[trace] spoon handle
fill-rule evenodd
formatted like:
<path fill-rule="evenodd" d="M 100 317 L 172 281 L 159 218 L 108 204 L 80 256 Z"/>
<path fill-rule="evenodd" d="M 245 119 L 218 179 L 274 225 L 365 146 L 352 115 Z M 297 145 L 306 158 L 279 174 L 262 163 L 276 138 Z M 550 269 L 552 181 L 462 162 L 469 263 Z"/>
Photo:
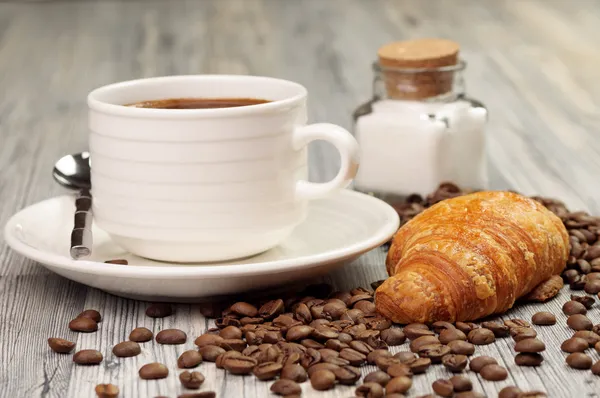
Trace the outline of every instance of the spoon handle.
<path fill-rule="evenodd" d="M 71 244 L 70 253 L 72 258 L 76 260 L 91 255 L 92 242 L 92 233 L 91 229 L 92 223 L 92 209 L 91 211 L 92 200 L 91 193 L 86 189 L 80 191 L 75 201 L 76 209 L 74 217 L 74 227 L 71 234 Z"/>

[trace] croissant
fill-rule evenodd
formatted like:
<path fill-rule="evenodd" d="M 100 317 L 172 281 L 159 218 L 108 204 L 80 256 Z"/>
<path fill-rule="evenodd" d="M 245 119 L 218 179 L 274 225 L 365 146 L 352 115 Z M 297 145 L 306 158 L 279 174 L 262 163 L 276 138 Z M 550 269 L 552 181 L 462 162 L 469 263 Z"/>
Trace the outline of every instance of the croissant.
<path fill-rule="evenodd" d="M 560 273 L 565 267 L 569 251 L 568 234 L 561 220 L 537 201 L 511 192 L 485 191 L 445 200 L 427 209 L 404 225 L 395 235 L 385 264 L 390 277 L 376 290 L 375 299 L 377 311 L 397 323 L 428 323 L 438 321 L 464 321 L 473 320 L 510 309 L 518 298 L 527 294 L 539 284 Z"/>

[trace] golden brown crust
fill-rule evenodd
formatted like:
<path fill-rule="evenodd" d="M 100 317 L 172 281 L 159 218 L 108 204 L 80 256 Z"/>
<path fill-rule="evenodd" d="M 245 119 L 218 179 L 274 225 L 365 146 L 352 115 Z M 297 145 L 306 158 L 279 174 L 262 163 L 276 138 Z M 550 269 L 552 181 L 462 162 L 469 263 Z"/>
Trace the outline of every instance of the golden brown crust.
<path fill-rule="evenodd" d="M 496 313 L 504 312 L 513 306 L 514 302 L 554 275 L 560 274 L 566 263 L 569 250 L 568 234 L 561 220 L 536 201 L 511 192 L 486 191 L 445 200 L 424 211 L 401 228 L 394 238 L 387 257 L 386 266 L 391 277 L 376 290 L 376 304 L 379 312 L 398 323 L 473 320 Z"/>

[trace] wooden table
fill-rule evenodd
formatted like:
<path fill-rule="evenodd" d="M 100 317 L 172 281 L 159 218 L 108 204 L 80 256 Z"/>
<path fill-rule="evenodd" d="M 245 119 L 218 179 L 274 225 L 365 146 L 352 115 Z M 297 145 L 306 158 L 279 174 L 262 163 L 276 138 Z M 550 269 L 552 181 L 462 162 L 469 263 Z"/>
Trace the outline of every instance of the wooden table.
<path fill-rule="evenodd" d="M 57 157 L 86 149 L 86 93 L 99 85 L 127 79 L 171 74 L 228 73 L 267 75 L 296 80 L 310 89 L 310 120 L 334 122 L 349 127 L 351 110 L 370 96 L 371 64 L 378 46 L 389 41 L 422 36 L 446 36 L 459 41 L 468 64 L 467 77 L 469 95 L 484 101 L 490 109 L 489 144 L 492 186 L 562 198 L 571 208 L 588 210 L 600 215 L 600 116 L 600 56 L 597 40 L 600 35 L 600 5 L 595 1 L 461 0 L 446 1 L 336 0 L 238 0 L 104 1 L 17 2 L 0 4 L 0 225 L 22 207 L 63 192 L 50 178 L 50 170 Z M 51 274 L 38 265 L 10 251 L 0 238 L 0 397 L 94 397 L 94 385 L 109 381 L 121 387 L 121 397 L 177 396 L 181 391 L 176 371 L 163 381 L 140 381 L 136 371 L 142 364 L 155 360 L 173 365 L 182 347 L 145 345 L 141 356 L 124 360 L 113 359 L 109 349 L 124 338 L 134 326 L 146 326 L 155 330 L 174 326 L 198 334 L 209 326 L 193 305 L 179 305 L 175 316 L 156 321 L 144 316 L 145 303 L 122 299 Z M 560 309 L 569 293 L 567 289 L 549 304 L 518 307 L 505 316 L 526 318 L 545 307 L 559 315 L 558 326 L 537 329 L 547 346 L 543 367 L 521 369 L 513 364 L 512 340 L 505 339 L 476 351 L 499 358 L 511 372 L 506 382 L 485 382 L 468 372 L 477 390 L 494 397 L 506 384 L 547 391 L 551 397 L 598 397 L 600 377 L 567 368 L 558 346 L 570 333 Z M 202 390 L 214 389 L 220 397 L 267 397 L 270 383 L 257 382 L 254 378 L 229 376 L 205 363 L 199 368 L 208 378 Z M 383 250 L 377 249 L 326 279 L 342 289 L 384 278 Z M 48 336 L 63 336 L 76 340 L 78 347 L 99 347 L 108 357 L 100 367 L 73 366 L 70 356 L 53 355 L 45 342 Z M 319 181 L 332 178 L 339 164 L 333 148 L 316 144 L 310 149 L 311 179 Z M 85 308 L 96 308 L 105 316 L 97 334 L 77 334 L 66 331 L 68 321 Z M 449 375 L 437 366 L 424 376 L 415 377 L 411 397 L 431 392 L 432 381 Z M 352 397 L 353 387 L 339 388 L 327 393 L 316 393 L 306 382 L 303 396 Z M 595 323 L 600 322 L 600 304 L 588 313 Z"/>

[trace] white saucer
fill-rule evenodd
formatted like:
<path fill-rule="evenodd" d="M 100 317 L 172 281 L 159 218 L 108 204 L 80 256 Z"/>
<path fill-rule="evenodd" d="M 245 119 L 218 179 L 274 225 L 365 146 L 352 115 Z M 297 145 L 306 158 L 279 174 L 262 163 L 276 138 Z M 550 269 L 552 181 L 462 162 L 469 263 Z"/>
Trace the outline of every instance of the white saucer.
<path fill-rule="evenodd" d="M 10 219 L 5 228 L 5 240 L 12 249 L 66 278 L 94 287 L 119 296 L 144 300 L 188 301 L 276 286 L 302 279 L 316 277 L 355 259 L 362 254 L 388 241 L 398 228 L 400 219 L 394 209 L 382 201 L 364 194 L 348 190 L 344 190 L 329 198 L 310 202 L 308 218 L 280 246 L 259 255 L 246 259 L 215 264 L 177 264 L 157 262 L 132 255 L 113 243 L 105 232 L 94 226 L 93 231 L 94 238 L 93 253 L 89 259 L 76 261 L 69 257 L 69 241 L 73 222 L 74 196 L 61 196 L 46 200 L 25 208 Z M 127 258 L 129 265 L 105 264 L 104 260 Z"/>

